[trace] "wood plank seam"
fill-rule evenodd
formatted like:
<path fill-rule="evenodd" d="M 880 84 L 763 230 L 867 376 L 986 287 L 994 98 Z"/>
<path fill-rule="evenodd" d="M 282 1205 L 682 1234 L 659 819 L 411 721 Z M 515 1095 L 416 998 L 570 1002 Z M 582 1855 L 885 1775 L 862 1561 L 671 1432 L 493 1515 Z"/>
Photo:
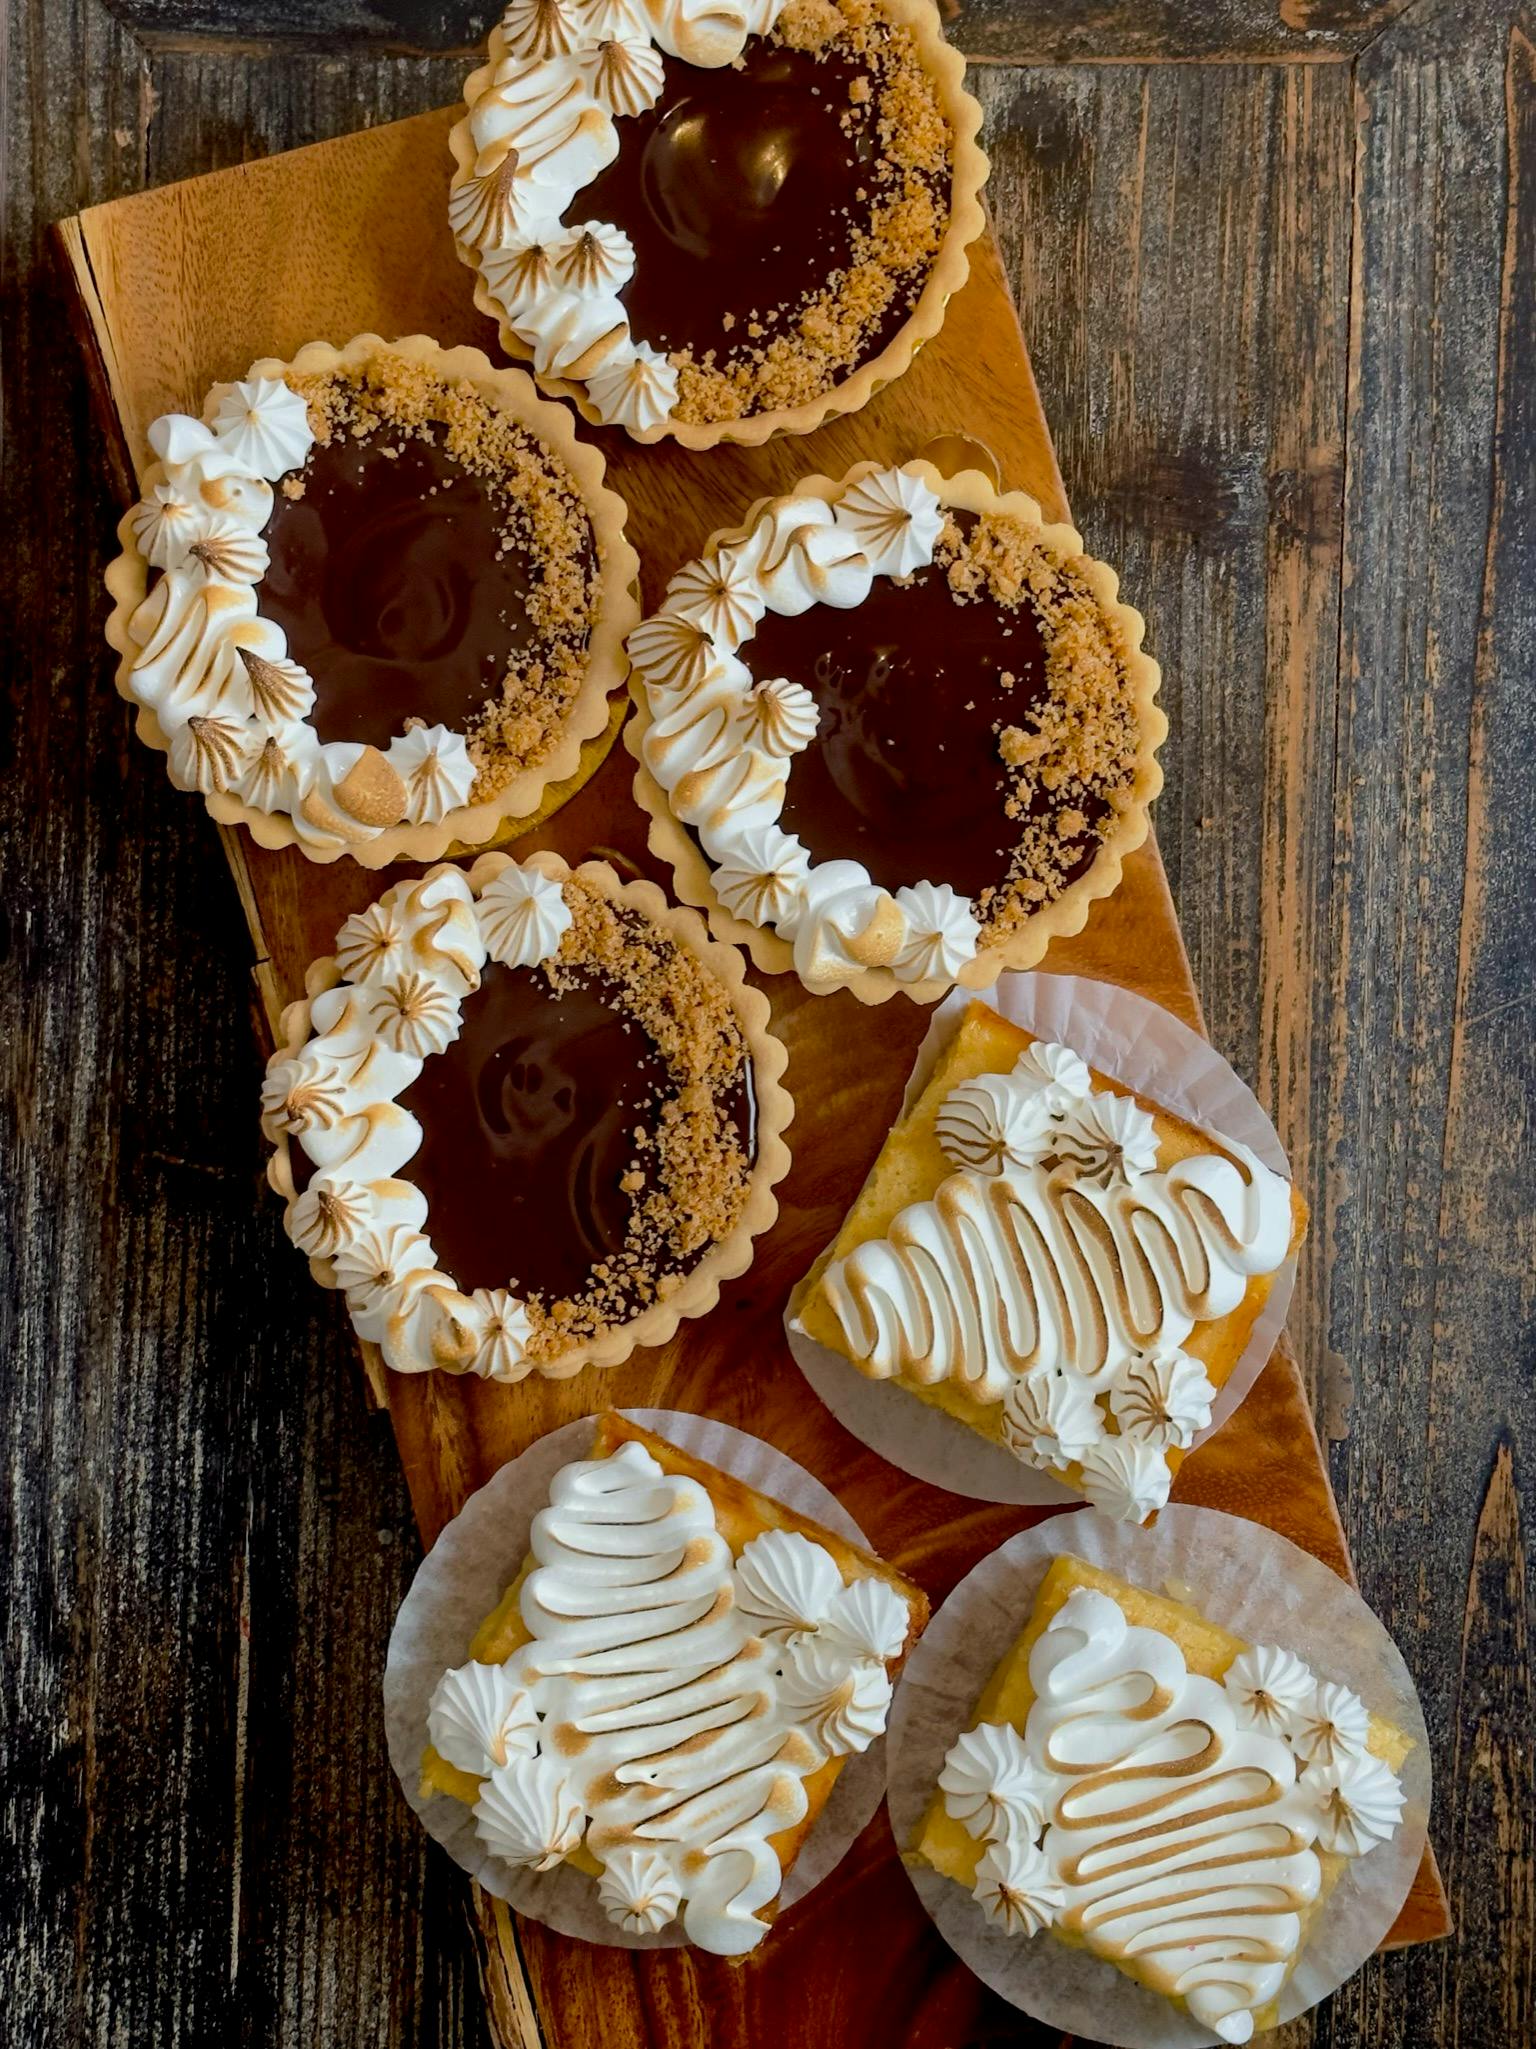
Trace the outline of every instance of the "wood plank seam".
<path fill-rule="evenodd" d="M 137 28 L 125 17 L 125 24 L 145 53 L 152 58 L 230 58 L 259 62 L 290 55 L 334 56 L 357 49 L 357 38 L 348 34 L 247 37 L 204 34 L 186 34 Z M 484 53 L 480 43 L 436 47 L 413 44 L 407 40 L 388 38 L 366 41 L 368 53 L 388 61 L 463 61 L 467 69 L 472 69 Z M 487 22 L 493 20 L 497 11 L 493 5 L 487 9 Z"/>
<path fill-rule="evenodd" d="M 1049 69 L 1091 72 L 1116 68 L 1141 71 L 1210 68 L 1253 70 L 1353 66 L 1362 51 L 1342 48 L 1289 52 L 1195 52 L 1150 58 L 1138 54 L 1062 55 L 1045 50 L 1001 54 L 961 51 L 969 67 L 989 67 L 1005 71 Z"/>

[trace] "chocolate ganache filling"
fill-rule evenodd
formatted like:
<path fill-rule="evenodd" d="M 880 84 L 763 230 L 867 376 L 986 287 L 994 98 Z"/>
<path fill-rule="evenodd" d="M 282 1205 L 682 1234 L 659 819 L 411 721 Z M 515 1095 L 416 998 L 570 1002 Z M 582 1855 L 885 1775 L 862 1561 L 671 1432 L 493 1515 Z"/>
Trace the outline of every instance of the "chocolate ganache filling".
<path fill-rule="evenodd" d="M 423 1127 L 422 1145 L 405 1170 L 429 1203 L 428 1229 L 439 1263 L 462 1290 L 503 1287 L 549 1301 L 580 1297 L 589 1286 L 594 1268 L 635 1247 L 639 1187 L 655 1185 L 658 1131 L 672 1082 L 660 1053 L 620 1005 L 614 987 L 596 973 L 556 995 L 540 971 L 491 965 L 462 1007 L 462 1030 L 441 1054 L 433 1055 L 400 1100 Z M 754 1117 L 750 1067 L 745 1063 L 729 1091 L 728 1114 L 736 1137 L 751 1157 Z M 647 1243 L 645 1282 L 691 1269 L 707 1246 L 681 1258 Z"/>
<path fill-rule="evenodd" d="M 848 859 L 860 863 L 876 883 L 892 891 L 923 878 L 945 882 L 974 901 L 1005 880 L 1019 832 L 1006 807 L 1015 785 L 999 753 L 999 731 L 1026 719 L 1045 691 L 1045 642 L 1031 604 L 1005 610 L 984 595 L 959 603 L 949 586 L 944 565 L 921 568 L 906 584 L 877 576 L 864 603 L 845 611 L 816 605 L 795 618 L 768 613 L 740 652 L 758 680 L 787 676 L 813 693 L 821 713 L 814 741 L 791 763 L 782 813 L 783 828 L 801 839 L 815 860 Z M 1050 802 L 1044 791 L 1032 793 L 1031 808 Z"/>
<path fill-rule="evenodd" d="M 272 562 L 257 591 L 259 611 L 284 629 L 291 655 L 313 678 L 317 697 L 311 719 L 322 740 L 387 746 L 412 717 L 463 732 L 501 691 L 511 663 L 541 637 L 526 608 L 536 573 L 527 548 L 507 540 L 507 507 L 492 481 L 467 469 L 435 441 L 383 428 L 361 440 L 343 431 L 315 448 L 301 473 L 301 496 L 278 492 L 266 535 Z"/>
<path fill-rule="evenodd" d="M 852 261 L 855 223 L 868 217 L 867 186 L 877 143 L 868 119 L 845 123 L 853 80 L 868 72 L 863 61 L 831 53 L 820 58 L 752 37 L 738 65 L 706 70 L 667 58 L 662 96 L 650 111 L 618 120 L 619 155 L 567 208 L 566 222 L 606 221 L 623 229 L 635 247 L 635 273 L 622 295 L 634 335 L 663 351 L 721 351 L 788 330 L 800 305 Z M 896 307 L 890 324 L 894 330 L 906 309 Z"/>

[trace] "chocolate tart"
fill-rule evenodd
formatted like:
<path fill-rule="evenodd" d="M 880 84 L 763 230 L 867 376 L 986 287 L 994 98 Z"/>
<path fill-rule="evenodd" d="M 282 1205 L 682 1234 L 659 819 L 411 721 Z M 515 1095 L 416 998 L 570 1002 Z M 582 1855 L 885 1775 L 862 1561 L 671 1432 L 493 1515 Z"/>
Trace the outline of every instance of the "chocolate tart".
<path fill-rule="evenodd" d="M 969 246 L 983 230 L 980 107 L 963 89 L 964 62 L 945 42 L 933 0 L 512 0 L 489 40 L 489 61 L 466 81 L 467 113 L 451 134 L 456 170 L 448 210 L 460 257 L 476 271 L 475 304 L 498 323 L 505 352 L 531 362 L 543 388 L 571 400 L 591 424 L 618 425 L 644 443 L 670 437 L 692 450 L 812 430 L 833 415 L 855 411 L 906 368 L 967 276 Z"/>
<path fill-rule="evenodd" d="M 139 707 L 139 735 L 163 752 L 177 786 L 201 792 L 220 823 L 245 825 L 264 847 L 295 845 L 321 863 L 349 854 L 366 867 L 437 857 L 455 843 L 476 845 L 556 809 L 600 763 L 618 728 L 610 696 L 625 680 L 624 636 L 636 616 L 636 559 L 624 536 L 625 503 L 603 485 L 604 463 L 520 371 L 495 368 L 474 348 L 443 349 L 419 335 L 392 344 L 364 334 L 340 351 L 312 343 L 289 362 L 259 360 L 241 382 L 212 388 L 201 421 L 175 414 L 154 423 L 143 497 L 118 527 L 124 551 L 107 570 L 118 690 Z"/>
<path fill-rule="evenodd" d="M 506 1381 L 615 1364 L 713 1306 L 722 1282 L 747 1270 L 754 1240 L 778 1214 L 773 1189 L 788 1167 L 784 1049 L 767 1031 L 768 1002 L 746 984 L 740 954 L 710 940 L 700 919 L 642 881 L 621 885 L 607 865 L 485 853 L 468 872 L 447 864 L 396 885 L 340 929 L 335 954 L 310 966 L 305 999 L 288 1008 L 262 1093 L 263 1130 L 275 1146 L 267 1178 L 285 1202 L 285 1225 L 323 1285 L 344 1290 L 357 1334 L 401 1373 L 441 1368 Z"/>
<path fill-rule="evenodd" d="M 1166 721 L 1156 701 L 1160 672 L 1141 647 L 1143 619 L 1119 600 L 1115 573 L 1087 557 L 1071 527 L 1047 524 L 1024 493 L 1001 494 L 977 471 L 949 478 L 916 460 L 893 470 L 863 463 L 838 482 L 812 476 L 786 497 L 760 501 L 672 579 L 661 609 L 630 635 L 631 686 L 638 708 L 626 731 L 653 850 L 672 865 L 678 895 L 706 909 L 717 936 L 747 947 L 763 971 L 795 971 L 814 994 L 846 988 L 867 1004 L 904 992 L 926 1002 L 956 985 L 977 990 L 1040 960 L 1052 938 L 1080 931 L 1093 901 L 1114 891 L 1126 855 L 1146 838 Z"/>

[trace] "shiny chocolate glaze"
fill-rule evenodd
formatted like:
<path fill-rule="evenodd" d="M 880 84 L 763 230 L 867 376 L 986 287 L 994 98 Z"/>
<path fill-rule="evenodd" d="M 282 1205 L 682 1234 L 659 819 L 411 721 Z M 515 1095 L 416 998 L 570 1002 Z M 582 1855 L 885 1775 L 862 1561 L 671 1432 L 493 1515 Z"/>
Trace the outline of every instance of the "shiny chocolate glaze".
<path fill-rule="evenodd" d="M 635 246 L 636 273 L 622 295 L 634 335 L 659 349 L 728 352 L 754 344 L 746 329 L 754 318 L 776 333 L 808 294 L 818 292 L 849 263 L 855 224 L 868 221 L 868 174 L 877 150 L 873 117 L 863 109 L 851 138 L 841 128 L 853 78 L 870 75 L 867 62 L 831 54 L 819 59 L 751 38 L 739 68 L 702 69 L 668 58 L 661 98 L 649 112 L 618 119 L 619 154 L 566 210 L 567 222 L 604 221 L 622 227 Z M 892 329 L 905 317 L 905 308 L 895 308 Z"/>
<path fill-rule="evenodd" d="M 443 1053 L 430 1057 L 400 1102 L 423 1125 L 423 1145 L 402 1172 L 427 1196 L 427 1230 L 439 1263 L 463 1291 L 501 1286 L 553 1300 L 582 1294 L 594 1264 L 623 1248 L 635 1199 L 619 1183 L 638 1157 L 654 1183 L 656 1148 L 636 1149 L 635 1128 L 654 1132 L 671 1080 L 658 1050 L 618 1005 L 612 987 L 597 976 L 556 996 L 541 972 L 490 964 L 479 988 L 462 1003 L 462 1031 Z M 745 1068 L 730 1105 L 739 1135 L 752 1145 L 751 1071 Z M 651 1275 L 696 1264 L 696 1258 L 651 1265 Z"/>
<path fill-rule="evenodd" d="M 323 741 L 363 742 L 384 749 L 412 716 L 462 732 L 502 685 L 513 656 L 538 638 L 525 613 L 533 568 L 527 552 L 502 537 L 507 516 L 491 484 L 421 437 L 385 426 L 359 442 L 343 430 L 314 450 L 303 472 L 303 496 L 292 500 L 279 491 L 266 533 L 272 565 L 256 591 L 259 611 L 283 628 L 292 658 L 309 672 L 317 689 L 312 721 Z"/>
<path fill-rule="evenodd" d="M 1019 723 L 1044 692 L 1044 645 L 1033 609 L 1027 602 L 1008 613 L 988 599 L 957 604 L 941 568 L 927 568 L 905 585 L 877 576 L 866 601 L 847 611 L 819 605 L 792 619 L 769 613 L 740 651 L 756 678 L 789 677 L 813 691 L 821 718 L 811 747 L 792 761 L 781 822 L 820 861 L 844 857 L 862 864 L 876 883 L 892 890 L 923 878 L 946 882 L 971 899 L 1005 879 L 1020 828 L 1003 810 L 1010 783 L 999 756 L 996 727 Z"/>

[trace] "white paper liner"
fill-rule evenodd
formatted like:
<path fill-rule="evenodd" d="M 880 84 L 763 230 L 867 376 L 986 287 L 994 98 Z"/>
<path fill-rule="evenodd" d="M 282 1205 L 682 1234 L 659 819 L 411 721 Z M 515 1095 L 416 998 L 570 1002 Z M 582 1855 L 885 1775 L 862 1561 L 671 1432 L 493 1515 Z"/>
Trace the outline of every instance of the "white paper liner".
<path fill-rule="evenodd" d="M 519 1871 L 489 1853 L 478 1839 L 471 1810 L 447 1794 L 422 1795 L 420 1777 L 430 1696 L 444 1671 L 467 1661 L 471 1639 L 524 1563 L 534 1516 L 547 1504 L 550 1482 L 564 1465 L 587 1456 L 596 1422 L 587 1416 L 551 1432 L 498 1470 L 443 1530 L 413 1579 L 391 1634 L 383 1682 L 388 1754 L 407 1801 L 435 1840 L 487 1891 L 564 1935 L 635 1950 L 686 1945 L 680 1921 L 651 1936 L 626 1932 L 608 1919 L 592 1876 L 567 1864 L 546 1873 Z M 665 1410 L 625 1409 L 622 1415 L 867 1550 L 868 1540 L 832 1494 L 800 1466 L 762 1441 L 706 1417 Z M 877 1812 L 885 1786 L 884 1738 L 845 1763 L 781 1890 L 780 1911 L 790 1908 L 833 1870 Z"/>
<path fill-rule="evenodd" d="M 1090 1509 L 1037 1524 L 996 1549 L 956 1586 L 920 1639 L 902 1675 L 888 1728 L 890 1813 L 897 1846 L 907 1853 L 918 1837 L 949 1747 L 972 1724 L 979 1695 L 1027 1622 L 1036 1593 L 1054 1556 L 1073 1554 L 1151 1592 L 1170 1594 L 1249 1642 L 1279 1645 L 1299 1655 L 1319 1677 L 1342 1681 L 1415 1744 L 1401 1773 L 1407 1803 L 1397 1836 L 1350 1863 L 1332 1892 L 1279 1999 L 1280 2020 L 1288 2021 L 1337 1990 L 1381 1944 L 1408 1894 L 1424 1851 L 1432 1764 L 1415 1685 L 1394 1642 L 1358 1594 L 1328 1568 L 1274 1531 L 1215 1510 L 1173 1504 L 1147 1529 L 1118 1523 Z M 1218 2039 L 1180 2009 L 1087 1952 L 1068 1948 L 1044 1931 L 1027 1941 L 994 1928 L 965 1887 L 921 1863 L 906 1866 L 926 1909 L 955 1953 L 994 1991 L 1045 2024 L 1124 2049 L 1201 2049 Z"/>
<path fill-rule="evenodd" d="M 1273 1124 L 1251 1091 L 1207 1041 L 1160 1006 L 1113 984 L 1072 976 L 1033 972 L 1002 976 L 994 989 L 982 993 L 954 992 L 937 1006 L 908 1080 L 901 1111 L 904 1116 L 928 1080 L 965 1007 L 981 1000 L 1036 1037 L 1072 1047 L 1091 1067 L 1213 1134 L 1246 1144 L 1269 1168 L 1290 1178 L 1289 1164 Z M 890 1380 L 872 1380 L 841 1355 L 794 1327 L 786 1311 L 785 1330 L 790 1350 L 811 1386 L 841 1424 L 889 1462 L 936 1487 L 983 1500 L 1029 1507 L 1081 1503 L 1083 1495 Z M 1232 1415 L 1258 1379 L 1284 1327 L 1297 1273 L 1294 1255 L 1278 1270 L 1243 1352 L 1213 1403 L 1211 1423 L 1193 1439 L 1197 1447 Z"/>

